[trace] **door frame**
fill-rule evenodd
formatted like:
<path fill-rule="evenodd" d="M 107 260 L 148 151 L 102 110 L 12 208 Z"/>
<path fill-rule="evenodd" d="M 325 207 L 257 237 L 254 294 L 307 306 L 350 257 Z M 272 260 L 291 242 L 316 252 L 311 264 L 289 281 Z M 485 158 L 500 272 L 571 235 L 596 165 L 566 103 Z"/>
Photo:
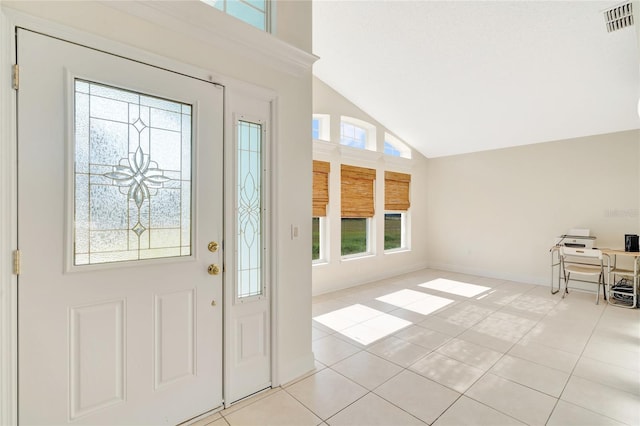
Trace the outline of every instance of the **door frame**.
<path fill-rule="evenodd" d="M 190 65 L 125 44 L 88 33 L 11 9 L 3 7 L 0 1 L 0 237 L 0 425 L 18 424 L 18 323 L 17 276 L 14 271 L 12 259 L 18 243 L 17 234 L 17 93 L 10 86 L 13 76 L 12 66 L 16 63 L 16 28 L 19 27 L 127 58 L 132 58 L 148 65 L 187 75 L 199 79 L 217 83 L 225 87 L 224 104 L 224 115 L 229 114 L 227 94 L 231 88 L 250 94 L 260 100 L 268 100 L 271 104 L 269 140 L 276 141 L 277 129 L 277 93 L 273 91 L 202 68 Z M 271 349 L 271 374 L 273 387 L 279 385 L 276 359 L 278 351 L 277 326 L 277 265 L 272 256 L 267 256 L 270 277 L 271 325 L 270 329 Z M 266 195 L 272 208 L 271 213 L 265 220 L 271 236 L 277 235 L 277 186 L 274 181 Z M 227 324 L 223 324 L 223 399 L 226 400 L 225 389 L 226 363 L 224 359 L 224 348 L 227 332 Z M 275 142 L 270 147 L 268 168 L 277 171 Z M 233 145 L 233 135 L 223 130 L 223 143 L 225 147 Z M 277 253 L 276 237 L 267 242 L 270 253 Z M 229 220 L 224 216 L 225 228 L 224 236 L 228 235 L 226 224 Z M 153 17 L 159 24 L 163 17 Z M 223 277 L 224 286 L 227 287 L 227 279 Z M 219 37 L 221 33 L 214 33 L 213 37 Z M 228 172 L 225 165 L 225 179 Z"/>

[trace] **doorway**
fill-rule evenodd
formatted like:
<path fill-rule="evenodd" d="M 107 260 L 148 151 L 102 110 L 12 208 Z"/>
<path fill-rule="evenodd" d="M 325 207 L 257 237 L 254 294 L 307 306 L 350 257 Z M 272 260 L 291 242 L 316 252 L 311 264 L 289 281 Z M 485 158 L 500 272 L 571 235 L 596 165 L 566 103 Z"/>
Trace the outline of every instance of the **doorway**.
<path fill-rule="evenodd" d="M 19 418 L 20 424 L 96 423 L 175 424 L 222 405 L 223 285 L 222 273 L 223 201 L 223 89 L 217 85 L 22 29 L 17 33 L 17 54 L 20 73 L 18 96 L 18 247 L 22 256 L 18 282 L 18 344 Z"/>

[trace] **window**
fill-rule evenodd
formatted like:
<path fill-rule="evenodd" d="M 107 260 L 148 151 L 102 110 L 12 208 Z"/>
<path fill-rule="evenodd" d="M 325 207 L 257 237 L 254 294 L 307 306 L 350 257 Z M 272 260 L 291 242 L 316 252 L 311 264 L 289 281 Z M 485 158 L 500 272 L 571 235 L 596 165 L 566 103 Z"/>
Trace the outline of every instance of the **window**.
<path fill-rule="evenodd" d="M 409 147 L 403 143 L 397 138 L 389 133 L 385 133 L 384 150 L 384 154 L 397 157 L 411 158 L 411 151 Z"/>
<path fill-rule="evenodd" d="M 329 115 L 323 114 L 314 114 L 312 121 L 312 138 L 315 140 L 321 140 L 330 141 L 330 120 Z"/>
<path fill-rule="evenodd" d="M 385 250 L 391 250 L 407 248 L 406 233 L 407 235 L 407 212 L 410 206 L 410 187 L 411 175 L 402 173 L 385 171 L 385 237 L 384 246 Z"/>
<path fill-rule="evenodd" d="M 144 94 L 77 79 L 75 83 L 75 152 L 74 265 L 83 265 L 191 255 L 191 144 L 192 106 Z"/>
<path fill-rule="evenodd" d="M 249 297 L 262 296 L 264 287 L 262 269 L 263 237 L 262 194 L 262 138 L 263 128 L 262 124 L 239 120 L 237 124 L 237 172 L 236 195 L 237 225 L 237 299 Z"/>
<path fill-rule="evenodd" d="M 395 148 L 390 142 L 386 141 L 384 143 L 384 153 L 388 155 L 399 157 L 400 155 L 400 151 Z"/>
<path fill-rule="evenodd" d="M 384 239 L 384 250 L 391 250 L 405 247 L 404 246 L 404 213 L 385 213 L 384 232 L 385 232 Z"/>
<path fill-rule="evenodd" d="M 376 169 L 363 168 L 347 165 L 341 165 L 341 237 L 341 256 L 370 253 L 370 234 L 371 220 L 374 216 L 374 192 Z"/>
<path fill-rule="evenodd" d="M 410 161 L 412 152 L 409 146 L 383 128 L 363 120 L 348 116 L 340 116 L 340 136 L 338 149 L 324 141 L 336 143 L 337 128 L 332 139 L 329 129 L 330 114 L 312 114 L 312 133 L 314 157 L 331 158 L 335 168 L 341 161 L 376 164 L 373 169 L 340 164 L 340 212 L 328 212 L 329 193 L 328 164 L 326 162 L 326 172 L 322 172 L 320 162 L 314 160 L 313 175 L 312 258 L 314 264 L 329 262 L 331 254 L 339 254 L 344 258 L 353 258 L 374 255 L 378 252 L 406 251 L 410 249 L 411 239 L 411 222 L 409 194 L 411 175 L 387 171 L 387 166 L 404 168 Z M 385 178 L 384 211 L 382 203 L 378 201 L 378 215 L 374 212 L 376 175 L 381 176 L 383 171 Z M 337 231 L 338 218 L 340 221 L 340 247 L 329 237 Z M 384 140 L 376 137 L 377 131 L 384 131 Z M 333 227 L 332 233 L 327 232 Z"/>
<path fill-rule="evenodd" d="M 313 160 L 313 208 L 312 213 L 313 217 L 312 242 L 312 260 L 317 261 L 325 259 L 324 252 L 325 219 L 327 215 L 327 205 L 329 201 L 329 181 L 330 163 L 321 161 Z"/>
<path fill-rule="evenodd" d="M 271 0 L 201 0 L 211 6 L 253 26 L 263 31 L 270 32 L 270 6 Z"/>
<path fill-rule="evenodd" d="M 369 236 L 369 218 L 343 218 L 341 220 L 341 256 L 347 256 L 361 254 L 369 252 L 368 246 Z"/>
<path fill-rule="evenodd" d="M 312 217 L 312 260 L 315 261 L 321 258 L 320 248 L 321 250 L 320 243 L 321 241 L 320 217 Z"/>
<path fill-rule="evenodd" d="M 343 145 L 361 149 L 366 149 L 367 138 L 366 131 L 362 128 L 352 124 L 343 122 L 341 124 L 341 144 Z"/>
<path fill-rule="evenodd" d="M 340 140 L 341 145 L 347 146 L 360 149 L 367 149 L 375 151 L 376 149 L 375 127 L 364 121 L 349 117 L 345 117 L 341 117 Z"/>

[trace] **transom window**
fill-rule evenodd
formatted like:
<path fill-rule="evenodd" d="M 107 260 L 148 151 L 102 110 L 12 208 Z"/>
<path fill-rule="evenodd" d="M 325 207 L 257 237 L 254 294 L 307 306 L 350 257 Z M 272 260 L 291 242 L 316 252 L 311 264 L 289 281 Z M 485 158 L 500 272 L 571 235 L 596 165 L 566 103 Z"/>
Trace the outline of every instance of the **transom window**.
<path fill-rule="evenodd" d="M 340 141 L 341 145 L 347 146 L 359 149 L 367 149 L 375 151 L 376 149 L 375 127 L 364 121 L 349 117 L 343 117 L 341 119 L 341 124 Z"/>
<path fill-rule="evenodd" d="M 312 138 L 316 140 L 321 140 L 330 141 L 330 117 L 325 114 L 314 114 L 312 121 Z"/>
<path fill-rule="evenodd" d="M 399 139 L 394 136 L 390 134 L 385 132 L 384 149 L 384 154 L 397 157 L 411 158 L 411 150 L 403 143 Z"/>
<path fill-rule="evenodd" d="M 366 148 L 367 141 L 367 137 L 366 130 L 360 127 L 350 123 L 341 122 L 341 144 L 352 147 L 362 149 Z"/>
<path fill-rule="evenodd" d="M 263 31 L 270 32 L 270 6 L 271 0 L 201 0 L 205 3 L 255 27 Z"/>

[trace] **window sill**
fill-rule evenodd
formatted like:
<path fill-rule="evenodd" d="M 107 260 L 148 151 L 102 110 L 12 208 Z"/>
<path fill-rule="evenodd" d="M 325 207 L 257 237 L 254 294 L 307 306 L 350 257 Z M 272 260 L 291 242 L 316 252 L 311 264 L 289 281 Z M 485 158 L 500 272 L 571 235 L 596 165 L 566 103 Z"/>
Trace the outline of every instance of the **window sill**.
<path fill-rule="evenodd" d="M 397 249 L 393 249 L 385 250 L 384 253 L 386 255 L 390 255 L 402 253 L 407 253 L 412 251 L 408 248 L 395 248 Z"/>
<path fill-rule="evenodd" d="M 363 253 L 355 254 L 344 256 L 341 257 L 341 261 L 345 262 L 349 262 L 355 260 L 370 258 L 376 257 L 374 253 L 366 252 L 368 253 Z"/>
<path fill-rule="evenodd" d="M 312 267 L 327 265 L 330 263 L 326 260 L 322 259 L 317 259 L 319 260 L 313 260 L 312 263 Z"/>

